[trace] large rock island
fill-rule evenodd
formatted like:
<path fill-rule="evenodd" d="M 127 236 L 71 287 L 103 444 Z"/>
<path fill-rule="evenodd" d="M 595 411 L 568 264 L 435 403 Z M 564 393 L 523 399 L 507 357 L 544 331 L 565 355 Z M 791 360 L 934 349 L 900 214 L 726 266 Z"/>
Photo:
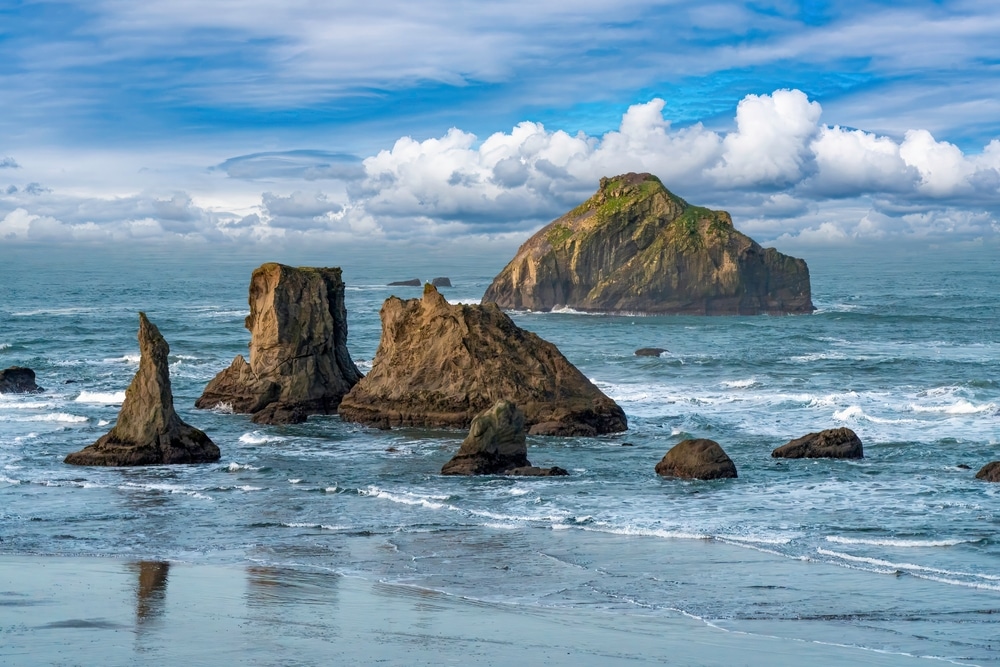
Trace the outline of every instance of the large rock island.
<path fill-rule="evenodd" d="M 653 175 L 631 173 L 601 180 L 598 192 L 585 202 L 543 228 L 522 245 L 513 260 L 495 278 L 483 297 L 482 303 L 494 302 L 504 309 L 544 311 L 566 306 L 584 312 L 662 314 L 736 315 L 812 313 L 809 271 L 804 261 L 761 246 L 735 229 L 729 213 L 693 206 L 673 194 Z"/>
<path fill-rule="evenodd" d="M 504 399 L 513 402 L 524 411 L 529 433 L 537 435 L 592 435 L 622 431 L 628 427 L 624 412 L 570 363 L 553 344 L 520 328 L 494 304 L 476 305 L 450 305 L 434 286 L 426 284 L 422 299 L 402 300 L 394 296 L 386 300 L 381 309 L 382 335 L 371 371 L 344 398 L 338 409 L 342 419 L 380 427 L 406 426 L 468 428 L 474 416 Z"/>
<path fill-rule="evenodd" d="M 250 314 L 244 324 L 250 332 L 249 362 L 241 355 L 209 382 L 196 404 L 197 408 L 211 408 L 225 404 L 235 412 L 253 414 L 253 421 L 259 423 L 288 423 L 304 421 L 309 414 L 334 414 L 341 399 L 362 377 L 347 351 L 347 324 L 341 268 L 292 267 L 274 263 L 266 263 L 253 271 L 249 293 Z"/>

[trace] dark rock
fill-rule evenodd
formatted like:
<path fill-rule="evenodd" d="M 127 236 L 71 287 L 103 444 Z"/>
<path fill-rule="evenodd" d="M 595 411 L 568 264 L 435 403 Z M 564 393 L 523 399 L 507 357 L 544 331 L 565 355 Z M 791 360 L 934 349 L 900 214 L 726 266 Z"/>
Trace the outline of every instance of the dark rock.
<path fill-rule="evenodd" d="M 453 286 L 449 277 L 436 277 L 431 280 L 431 284 L 435 287 L 446 287 L 450 288 Z"/>
<path fill-rule="evenodd" d="M 388 283 L 388 286 L 401 286 L 416 287 L 420 287 L 422 284 L 420 280 L 416 278 L 407 280 L 400 281 L 396 281 Z"/>
<path fill-rule="evenodd" d="M 995 461 L 987 464 L 976 473 L 976 478 L 989 482 L 1000 482 L 1000 461 Z"/>
<path fill-rule="evenodd" d="M 717 442 L 707 439 L 689 439 L 679 443 L 669 450 L 655 468 L 656 473 L 663 476 L 705 480 L 737 477 L 737 470 L 734 463 Z"/>
<path fill-rule="evenodd" d="M 967 464 L 957 464 L 956 468 L 960 469 L 965 470 L 970 470 L 971 468 L 972 467 Z"/>
<path fill-rule="evenodd" d="M 554 345 L 516 326 L 496 305 L 451 305 L 428 283 L 422 299 L 403 300 L 390 296 L 381 308 L 382 336 L 370 373 L 346 396 L 338 409 L 343 420 L 372 425 L 467 428 L 475 415 L 492 407 L 498 400 L 510 400 L 522 409 L 531 434 L 590 435 L 622 431 L 628 427 L 624 412 L 565 358 Z"/>
<path fill-rule="evenodd" d="M 809 434 L 789 442 L 784 445 L 773 450 L 772 457 L 779 458 L 823 458 L 856 459 L 864 458 L 862 443 L 858 437 L 851 429 L 842 427 Z"/>
<path fill-rule="evenodd" d="M 115 425 L 110 432 L 82 450 L 68 455 L 64 462 L 75 465 L 126 466 L 205 462 L 217 461 L 220 457 L 219 449 L 206 434 L 182 421 L 174 410 L 168 363 L 169 346 L 155 326 L 149 322 L 144 313 L 140 313 L 139 339 L 140 355 L 139 368 L 128 388 Z"/>
<path fill-rule="evenodd" d="M 658 357 L 665 352 L 669 352 L 665 348 L 651 347 L 647 347 L 645 348 L 641 348 L 636 350 L 634 354 L 637 356 L 643 356 Z"/>
<path fill-rule="evenodd" d="M 45 390 L 41 387 L 37 386 L 35 382 L 35 372 L 30 368 L 14 366 L 0 371 L 0 393 L 37 393 Z"/>
<path fill-rule="evenodd" d="M 524 467 L 520 467 L 507 470 L 504 474 L 512 476 L 538 477 L 561 476 L 567 476 L 570 474 L 565 469 L 555 466 L 548 468 L 541 468 L 533 466 L 528 466 Z"/>
<path fill-rule="evenodd" d="M 248 363 L 241 354 L 208 384 L 195 405 L 199 408 L 209 408 L 226 404 L 235 412 L 253 414 L 255 423 L 300 423 L 309 414 L 334 414 L 342 398 L 363 376 L 350 358 L 347 346 L 347 322 L 344 301 L 344 285 L 339 268 L 295 268 L 275 263 L 266 263 L 253 272 L 249 292 L 250 315 L 246 319 L 245 326 L 251 333 Z"/>
<path fill-rule="evenodd" d="M 654 175 L 633 173 L 601 179 L 599 191 L 587 201 L 546 226 L 528 240 L 487 289 L 482 303 L 496 302 L 503 309 L 545 311 L 565 306 L 584 312 L 670 314 L 737 315 L 811 313 L 813 309 L 808 268 L 803 260 L 787 256 L 772 248 L 765 249 L 734 228 L 729 213 L 693 206 L 668 191 Z"/>
<path fill-rule="evenodd" d="M 525 422 L 524 412 L 508 401 L 500 400 L 491 408 L 475 416 L 472 421 L 469 433 L 462 443 L 458 453 L 442 467 L 441 475 L 478 475 L 502 473 L 510 469 L 531 467 L 527 457 Z"/>

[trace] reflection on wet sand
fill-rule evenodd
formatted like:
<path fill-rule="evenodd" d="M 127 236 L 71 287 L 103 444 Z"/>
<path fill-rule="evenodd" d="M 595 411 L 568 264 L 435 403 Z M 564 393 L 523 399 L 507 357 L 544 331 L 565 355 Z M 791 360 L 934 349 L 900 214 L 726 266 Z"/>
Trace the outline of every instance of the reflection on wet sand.
<path fill-rule="evenodd" d="M 159 617 L 163 613 L 169 566 L 169 562 L 155 561 L 141 561 L 129 564 L 130 569 L 138 573 L 136 612 L 137 623 L 141 624 Z"/>
<path fill-rule="evenodd" d="M 246 569 L 247 577 L 247 603 L 250 607 L 274 604 L 329 604 L 336 600 L 336 586 L 340 576 L 329 572 L 313 573 L 297 571 L 293 569 L 262 566 L 251 566 Z"/>

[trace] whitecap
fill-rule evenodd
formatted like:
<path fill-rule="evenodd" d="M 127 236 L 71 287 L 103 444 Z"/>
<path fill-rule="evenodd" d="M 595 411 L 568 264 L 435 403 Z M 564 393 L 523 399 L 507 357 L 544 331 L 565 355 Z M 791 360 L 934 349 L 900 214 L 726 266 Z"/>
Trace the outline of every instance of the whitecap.
<path fill-rule="evenodd" d="M 120 357 L 106 358 L 102 361 L 109 363 L 115 363 L 136 364 L 140 363 L 141 355 L 137 354 L 127 354 Z"/>
<path fill-rule="evenodd" d="M 110 422 L 111 421 L 102 419 L 98 421 L 98 426 L 106 426 L 110 424 Z"/>
<path fill-rule="evenodd" d="M 126 483 L 117 487 L 118 489 L 123 490 L 158 491 L 174 494 L 180 494 L 195 498 L 206 500 L 212 500 L 212 498 L 196 490 L 181 486 L 168 484 L 163 484 L 149 483 L 145 484 L 131 483 Z"/>
<path fill-rule="evenodd" d="M 212 407 L 210 411 L 220 414 L 225 414 L 229 415 L 234 414 L 234 409 L 231 403 L 222 402 Z"/>
<path fill-rule="evenodd" d="M 614 526 L 602 523 L 595 525 L 581 527 L 581 529 L 587 531 L 607 533 L 626 536 L 639 536 L 656 537 L 670 539 L 712 540 L 712 536 L 701 533 L 676 530 L 670 530 L 655 528 L 647 528 L 630 525 L 620 526 Z"/>
<path fill-rule="evenodd" d="M 280 436 L 263 433 L 259 431 L 254 431 L 252 432 L 243 434 L 239 439 L 240 443 L 252 445 L 260 445 L 272 442 L 281 442 L 285 440 L 285 438 Z"/>
<path fill-rule="evenodd" d="M 362 496 L 373 497 L 382 499 L 401 504 L 420 506 L 435 510 L 448 508 L 448 506 L 440 501 L 447 500 L 448 496 L 421 495 L 410 492 L 400 492 L 394 493 L 383 490 L 375 486 L 370 486 L 366 489 L 359 489 L 358 494 Z"/>
<path fill-rule="evenodd" d="M 838 536 L 826 536 L 826 541 L 834 543 L 856 545 L 884 546 L 906 548 L 941 547 L 947 547 L 970 542 L 969 540 L 957 539 L 927 540 L 912 540 L 888 538 L 854 538 Z"/>
<path fill-rule="evenodd" d="M 257 471 L 262 468 L 257 467 L 247 464 L 243 464 L 236 462 L 230 462 L 225 470 L 228 472 L 237 472 L 242 470 L 251 471 Z"/>
<path fill-rule="evenodd" d="M 89 421 L 87 417 L 75 415 L 67 413 L 51 413 L 44 415 L 38 415 L 26 418 L 25 421 L 57 422 L 62 423 L 80 423 Z"/>
<path fill-rule="evenodd" d="M 125 399 L 125 391 L 109 392 L 98 392 L 82 391 L 74 400 L 74 402 L 83 403 L 104 405 L 111 404 L 121 404 Z"/>
<path fill-rule="evenodd" d="M 20 480 L 9 478 L 4 476 L 0 476 L 0 483 L 4 483 L 12 485 L 18 485 L 21 483 Z"/>
<path fill-rule="evenodd" d="M 735 389 L 743 389 L 752 387 L 760 384 L 755 377 L 752 377 L 747 379 L 737 380 L 723 381 L 721 385 L 728 388 Z"/>
<path fill-rule="evenodd" d="M 825 556 L 841 559 L 845 561 L 870 565 L 875 567 L 886 568 L 896 571 L 905 571 L 912 574 L 925 573 L 991 581 L 1000 581 L 1000 575 L 961 572 L 903 562 L 899 563 L 873 557 L 857 556 L 821 548 L 817 548 L 818 553 Z M 971 582 L 949 581 L 942 583 L 951 583 L 966 585 Z"/>
<path fill-rule="evenodd" d="M 303 480 L 299 478 L 289 478 L 287 481 L 291 484 L 296 485 L 296 484 L 300 484 Z"/>
<path fill-rule="evenodd" d="M 296 528 L 305 528 L 327 530 L 333 531 L 340 530 L 345 530 L 350 528 L 350 526 L 333 525 L 313 523 L 294 522 L 284 523 L 284 522 L 280 524 L 285 527 Z"/>
<path fill-rule="evenodd" d="M 957 402 L 945 405 L 933 406 L 923 406 L 915 404 L 910 404 L 909 409 L 914 412 L 919 413 L 934 413 L 954 415 L 965 415 L 996 411 L 996 404 L 990 403 L 980 405 L 976 405 L 965 399 L 960 399 Z"/>
<path fill-rule="evenodd" d="M 373 365 L 373 360 L 358 360 L 354 362 L 358 369 L 366 373 L 372 369 Z"/>
<path fill-rule="evenodd" d="M 8 349 L 13 346 L 12 345 L 8 343 L 0 343 L 0 351 L 3 351 Z"/>

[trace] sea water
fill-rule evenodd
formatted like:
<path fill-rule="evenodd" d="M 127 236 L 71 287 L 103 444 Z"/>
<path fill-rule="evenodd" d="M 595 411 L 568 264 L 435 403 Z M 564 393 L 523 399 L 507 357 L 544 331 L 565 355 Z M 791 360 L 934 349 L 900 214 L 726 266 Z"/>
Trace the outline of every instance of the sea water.
<path fill-rule="evenodd" d="M 86 257 L 39 249 L 0 248 L 0 365 L 33 367 L 44 394 L 0 395 L 0 553 L 85 555 L 207 563 L 250 563 L 403 583 L 485 601 L 650 616 L 684 613 L 722 629 L 973 664 L 1000 662 L 1000 487 L 973 478 L 980 466 L 1000 458 L 1000 267 L 996 248 L 971 246 L 941 249 L 837 250 L 802 252 L 810 265 L 816 314 L 791 317 L 625 317 L 573 313 L 511 313 L 516 323 L 552 342 L 628 414 L 628 432 L 593 438 L 528 438 L 532 464 L 565 467 L 570 478 L 441 477 L 438 473 L 465 435 L 458 431 L 415 429 L 374 430 L 325 416 L 292 426 L 256 426 L 246 416 L 192 408 L 206 382 L 246 349 L 247 288 L 251 270 L 263 260 L 344 267 L 350 352 L 362 371 L 370 369 L 380 336 L 379 307 L 390 294 L 417 299 L 420 288 L 386 287 L 391 280 L 449 275 L 455 287 L 440 290 L 452 302 L 475 303 L 509 255 L 447 257 L 415 252 L 394 257 L 345 251 L 265 257 L 197 248 L 175 253 L 104 253 Z M 175 405 L 184 420 L 206 431 L 221 448 L 223 458 L 215 464 L 143 468 L 90 468 L 65 466 L 63 457 L 93 442 L 111 427 L 139 361 L 136 332 L 141 309 L 168 339 Z M 682 481 L 658 478 L 652 468 L 672 445 L 693 436 L 719 441 L 739 468 L 736 480 Z M 864 442 L 864 460 L 772 460 L 770 450 L 808 432 L 840 426 L 853 428 Z M 635 348 L 666 347 L 661 357 L 636 357 Z"/>

